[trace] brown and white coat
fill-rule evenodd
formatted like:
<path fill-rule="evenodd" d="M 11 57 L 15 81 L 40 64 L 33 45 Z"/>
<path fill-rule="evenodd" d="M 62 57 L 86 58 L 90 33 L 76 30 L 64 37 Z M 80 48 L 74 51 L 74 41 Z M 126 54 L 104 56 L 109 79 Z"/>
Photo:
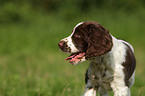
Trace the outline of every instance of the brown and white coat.
<path fill-rule="evenodd" d="M 85 91 L 83 95 L 84 96 L 96 96 L 98 91 L 100 95 L 101 96 L 108 96 L 107 91 L 113 90 L 114 94 L 114 96 L 131 96 L 130 91 L 130 89 L 134 82 L 135 69 L 136 63 L 133 47 L 127 42 L 119 39 L 117 39 L 110 34 L 103 26 L 98 23 L 94 21 L 85 21 L 87 22 L 82 22 L 76 25 L 72 33 L 69 37 L 62 39 L 58 44 L 60 48 L 63 52 L 70 53 L 71 55 L 65 59 L 70 61 L 69 62 L 75 65 L 84 61 L 89 60 L 91 62 L 86 72 L 86 79 L 85 77 L 86 85 Z"/>

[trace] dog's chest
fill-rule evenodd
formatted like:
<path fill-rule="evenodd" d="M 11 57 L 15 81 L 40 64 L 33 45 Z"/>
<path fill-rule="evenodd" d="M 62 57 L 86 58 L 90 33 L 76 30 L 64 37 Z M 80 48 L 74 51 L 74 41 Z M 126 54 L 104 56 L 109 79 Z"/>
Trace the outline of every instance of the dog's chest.
<path fill-rule="evenodd" d="M 110 83 L 113 79 L 113 74 L 112 69 L 106 66 L 107 65 L 102 62 L 92 62 L 90 65 L 89 69 L 88 70 L 88 74 L 89 80 L 92 86 L 92 87 L 99 88 L 101 86 L 108 90 L 110 90 L 111 89 L 110 84 Z"/>

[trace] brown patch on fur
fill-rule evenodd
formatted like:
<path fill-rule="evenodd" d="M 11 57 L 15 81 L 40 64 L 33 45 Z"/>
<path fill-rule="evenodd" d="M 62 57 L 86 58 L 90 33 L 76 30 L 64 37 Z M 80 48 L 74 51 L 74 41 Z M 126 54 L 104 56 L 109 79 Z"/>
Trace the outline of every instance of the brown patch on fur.
<path fill-rule="evenodd" d="M 86 56 L 87 58 L 97 56 L 103 55 L 109 51 L 111 50 L 113 44 L 112 42 L 112 38 L 109 33 L 108 30 L 107 30 L 101 25 L 97 23 L 93 22 L 90 23 L 92 24 L 88 24 L 88 29 L 90 33 L 90 35 L 88 39 L 88 48 L 86 52 Z M 85 23 L 89 23 L 91 22 L 87 22 Z"/>
<path fill-rule="evenodd" d="M 76 28 L 75 31 L 74 35 L 72 36 L 73 42 L 77 48 L 81 48 L 78 50 L 82 51 L 86 51 L 86 58 L 87 58 L 103 55 L 110 51 L 113 45 L 112 40 L 112 38 L 108 31 L 109 30 L 106 30 L 103 26 L 98 23 L 94 21 L 87 21 L 85 22 Z M 79 36 L 81 38 L 76 38 Z"/>
<path fill-rule="evenodd" d="M 123 70 L 125 74 L 125 82 L 126 86 L 130 87 L 129 86 L 129 80 L 131 76 L 132 76 L 136 66 L 136 62 L 134 54 L 130 47 L 125 43 L 123 43 L 127 46 L 126 55 L 126 59 L 124 63 L 122 65 L 124 66 L 124 70 Z"/>
<path fill-rule="evenodd" d="M 75 46 L 80 52 L 84 52 L 87 48 L 88 45 L 86 41 L 87 32 L 85 31 L 87 31 L 85 27 L 82 25 L 78 26 L 75 30 L 75 32 L 72 37 L 72 41 Z"/>

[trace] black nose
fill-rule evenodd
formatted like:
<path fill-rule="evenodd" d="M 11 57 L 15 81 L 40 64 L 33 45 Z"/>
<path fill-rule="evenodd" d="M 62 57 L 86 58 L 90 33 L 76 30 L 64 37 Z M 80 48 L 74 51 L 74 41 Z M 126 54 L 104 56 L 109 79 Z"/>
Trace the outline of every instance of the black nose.
<path fill-rule="evenodd" d="M 63 49 L 66 45 L 66 42 L 62 41 L 61 40 L 58 44 L 59 48 Z"/>

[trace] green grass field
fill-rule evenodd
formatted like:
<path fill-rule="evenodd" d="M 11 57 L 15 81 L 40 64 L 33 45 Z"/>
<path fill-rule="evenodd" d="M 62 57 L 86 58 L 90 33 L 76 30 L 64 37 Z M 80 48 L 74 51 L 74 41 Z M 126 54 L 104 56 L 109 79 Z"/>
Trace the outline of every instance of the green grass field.
<path fill-rule="evenodd" d="M 84 80 L 85 76 L 85 72 L 90 62 L 84 62 L 76 66 L 70 64 L 64 60 L 68 55 L 60 51 L 57 45 L 59 40 L 69 35 L 76 24 L 82 21 L 94 20 L 100 23 L 109 29 L 110 33 L 116 37 L 121 38 L 131 43 L 135 50 L 135 54 L 137 61 L 135 83 L 131 90 L 132 96 L 144 96 L 145 94 L 145 53 L 145 37 L 144 39 L 145 33 L 145 14 L 144 10 L 129 13 L 122 11 L 115 12 L 101 11 L 93 11 L 93 9 L 90 13 L 86 14 L 85 13 L 81 14 L 76 14 L 69 12 L 67 14 L 57 13 L 50 14 L 40 13 L 35 12 L 31 14 L 27 14 L 26 20 L 16 23 L 5 23 L 0 25 L 0 96 L 79 96 L 83 93 L 85 84 Z"/>

